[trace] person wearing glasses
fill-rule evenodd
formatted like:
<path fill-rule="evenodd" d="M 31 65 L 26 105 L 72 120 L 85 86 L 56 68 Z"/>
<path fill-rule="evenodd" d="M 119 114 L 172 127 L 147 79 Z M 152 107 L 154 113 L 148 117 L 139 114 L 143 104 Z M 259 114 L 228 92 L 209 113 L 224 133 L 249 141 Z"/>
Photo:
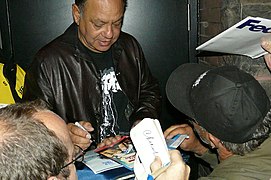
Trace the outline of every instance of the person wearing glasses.
<path fill-rule="evenodd" d="M 189 138 L 185 140 L 179 147 L 184 150 L 194 152 L 196 156 L 202 159 L 210 164 L 213 170 L 207 177 L 202 177 L 199 179 L 270 179 L 271 175 L 271 140 L 270 136 L 271 128 L 271 121 L 270 100 L 265 91 L 258 81 L 251 75 L 241 70 L 234 66 L 225 66 L 214 68 L 200 64 L 189 63 L 191 64 L 183 64 L 173 71 L 168 80 L 166 87 L 167 96 L 172 105 L 181 112 L 188 116 L 189 121 L 185 124 L 174 125 L 168 128 L 164 133 L 165 138 L 171 138 L 177 134 L 188 134 Z M 175 176 L 182 172 L 175 169 Z"/>
<path fill-rule="evenodd" d="M 48 110 L 44 102 L 37 100 L 29 103 L 13 104 L 0 109 L 0 179 L 6 180 L 11 179 L 30 179 L 51 180 L 64 179 L 77 180 L 76 170 L 74 164 L 75 161 L 82 161 L 84 156 L 84 151 L 78 146 L 74 146 L 70 138 L 68 129 L 64 120 L 54 113 Z"/>

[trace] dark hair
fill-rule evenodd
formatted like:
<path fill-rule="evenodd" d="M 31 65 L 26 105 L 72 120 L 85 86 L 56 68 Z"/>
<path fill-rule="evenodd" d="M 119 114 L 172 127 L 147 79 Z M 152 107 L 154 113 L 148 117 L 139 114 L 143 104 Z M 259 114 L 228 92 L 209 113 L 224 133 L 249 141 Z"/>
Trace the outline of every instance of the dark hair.
<path fill-rule="evenodd" d="M 256 149 L 268 138 L 271 131 L 271 110 L 269 110 L 263 121 L 255 131 L 252 136 L 252 140 L 250 140 L 244 143 L 240 144 L 233 143 L 222 141 L 221 142 L 227 149 L 235 154 L 240 155 L 245 155 L 245 154 L 255 150 Z"/>
<path fill-rule="evenodd" d="M 87 0 L 75 0 L 75 3 L 79 8 L 82 13 L 84 5 L 85 4 Z M 124 4 L 124 13 L 127 7 L 127 0 L 123 0 Z"/>
<path fill-rule="evenodd" d="M 70 173 L 68 168 L 61 170 L 68 158 L 68 153 L 67 149 L 61 140 L 56 136 L 54 132 L 50 130 L 40 121 L 34 118 L 34 114 L 39 111 L 47 109 L 45 104 L 41 101 L 33 101 L 33 102 L 9 105 L 4 108 L 0 109 L 0 179 L 46 179 L 52 176 L 57 176 L 67 178 Z"/>

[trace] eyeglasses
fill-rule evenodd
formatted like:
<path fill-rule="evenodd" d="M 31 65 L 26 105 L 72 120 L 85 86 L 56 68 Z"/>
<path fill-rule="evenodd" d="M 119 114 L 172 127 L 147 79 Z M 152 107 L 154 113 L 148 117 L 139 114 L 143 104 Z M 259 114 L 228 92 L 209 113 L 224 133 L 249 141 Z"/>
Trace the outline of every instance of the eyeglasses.
<path fill-rule="evenodd" d="M 206 129 L 205 129 L 201 126 L 195 121 L 193 120 L 189 120 L 189 122 L 195 127 L 193 128 L 194 130 L 197 134 L 201 141 L 205 144 L 209 146 L 211 146 L 210 140 L 206 137 L 207 133 Z"/>
<path fill-rule="evenodd" d="M 85 152 L 80 146 L 76 145 L 74 145 L 74 151 L 73 160 L 62 167 L 61 169 L 65 168 L 71 164 L 75 163 L 76 162 L 82 162 L 84 159 Z"/>

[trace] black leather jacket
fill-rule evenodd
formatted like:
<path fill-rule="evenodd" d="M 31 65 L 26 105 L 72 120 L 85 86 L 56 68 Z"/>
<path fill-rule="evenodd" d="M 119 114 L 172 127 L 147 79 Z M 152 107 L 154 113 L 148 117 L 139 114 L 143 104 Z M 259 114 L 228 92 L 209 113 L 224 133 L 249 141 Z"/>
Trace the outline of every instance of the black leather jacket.
<path fill-rule="evenodd" d="M 33 62 L 26 75 L 23 100 L 33 100 L 37 98 L 41 98 L 47 102 L 54 112 L 61 116 L 67 122 L 73 122 L 82 120 L 91 122 L 95 130 L 101 123 L 101 90 L 99 76 L 89 54 L 78 47 L 79 41 L 77 37 L 77 26 L 73 23 L 63 34 L 41 49 L 37 54 Z M 113 46 L 112 53 L 116 76 L 121 87 L 124 93 L 128 96 L 129 102 L 125 112 L 127 120 L 132 124 L 137 120 L 146 117 L 155 118 L 159 118 L 161 99 L 158 82 L 152 75 L 150 71 L 139 43 L 129 34 L 121 32 L 119 39 Z M 99 139 L 99 132 L 96 132 L 97 139 Z"/>

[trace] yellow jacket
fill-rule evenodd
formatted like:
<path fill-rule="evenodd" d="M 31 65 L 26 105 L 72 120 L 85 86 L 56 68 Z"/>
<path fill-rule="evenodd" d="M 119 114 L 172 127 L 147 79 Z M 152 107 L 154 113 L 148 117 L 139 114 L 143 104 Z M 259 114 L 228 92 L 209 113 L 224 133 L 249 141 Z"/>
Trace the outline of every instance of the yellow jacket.
<path fill-rule="evenodd" d="M 4 65 L 3 63 L 0 63 L 0 104 L 11 104 L 15 103 L 14 97 L 13 97 L 10 85 L 8 80 L 4 75 L 3 71 Z M 25 71 L 18 65 L 16 65 L 16 81 L 15 90 L 20 99 L 21 98 L 22 98 L 24 83 Z"/>

